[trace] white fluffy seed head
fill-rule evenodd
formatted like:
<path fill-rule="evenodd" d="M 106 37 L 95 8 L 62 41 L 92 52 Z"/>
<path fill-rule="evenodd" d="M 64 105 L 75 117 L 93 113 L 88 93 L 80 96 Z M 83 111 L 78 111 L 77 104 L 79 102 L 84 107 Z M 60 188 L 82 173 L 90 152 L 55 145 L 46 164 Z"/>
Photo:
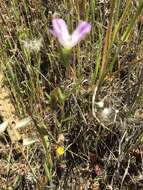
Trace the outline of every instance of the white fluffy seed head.
<path fill-rule="evenodd" d="M 112 108 L 104 108 L 102 112 L 101 113 L 101 117 L 104 119 L 108 119 L 109 116 L 110 118 L 110 114 L 111 115 L 113 111 Z"/>
<path fill-rule="evenodd" d="M 36 39 L 30 40 L 28 39 L 22 40 L 23 44 L 24 47 L 30 51 L 39 51 L 42 46 L 42 38 L 38 39 Z"/>

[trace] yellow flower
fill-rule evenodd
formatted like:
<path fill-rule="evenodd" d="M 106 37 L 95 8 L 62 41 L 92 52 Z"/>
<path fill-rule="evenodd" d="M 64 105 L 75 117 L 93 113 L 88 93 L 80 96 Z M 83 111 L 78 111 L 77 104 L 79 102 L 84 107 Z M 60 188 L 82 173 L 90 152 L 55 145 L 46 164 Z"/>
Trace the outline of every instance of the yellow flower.
<path fill-rule="evenodd" d="M 65 150 L 63 146 L 59 146 L 56 150 L 57 154 L 61 156 L 62 155 L 65 153 Z"/>

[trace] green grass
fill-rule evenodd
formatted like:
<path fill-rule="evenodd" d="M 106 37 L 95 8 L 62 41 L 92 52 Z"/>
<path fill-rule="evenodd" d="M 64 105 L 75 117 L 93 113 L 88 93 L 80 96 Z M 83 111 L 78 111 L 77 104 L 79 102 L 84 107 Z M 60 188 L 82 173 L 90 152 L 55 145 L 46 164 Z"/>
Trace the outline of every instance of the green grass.
<path fill-rule="evenodd" d="M 89 174 L 92 169 L 96 176 L 94 179 L 98 182 L 100 189 L 108 189 L 109 184 L 114 189 L 130 189 L 130 184 L 140 188 L 140 181 L 134 179 L 143 173 L 141 165 L 140 154 L 133 153 L 142 145 L 142 119 L 134 117 L 138 109 L 142 109 L 142 65 L 143 33 L 142 35 L 143 26 L 140 19 L 142 14 L 143 4 L 142 0 L 134 3 L 130 0 L 124 1 L 112 0 L 103 3 L 97 0 L 85 1 L 47 1 L 37 0 L 30 1 L 26 0 L 22 0 L 20 4 L 18 0 L 12 0 L 9 2 L 1 1 L 1 23 L 0 40 L 1 52 L 1 64 L 2 70 L 5 76 L 5 84 L 9 87 L 17 114 L 20 119 L 31 116 L 34 125 L 21 131 L 26 135 L 35 136 L 40 142 L 24 149 L 25 155 L 29 158 L 34 147 L 38 147 L 42 145 L 41 151 L 44 157 L 37 167 L 31 163 L 32 173 L 35 172 L 37 188 L 42 189 L 47 186 L 52 189 L 57 188 L 61 186 L 65 189 L 79 189 L 79 186 L 75 187 L 73 181 L 71 187 L 68 186 L 68 177 L 66 177 L 66 172 L 70 171 L 71 182 L 76 176 L 79 180 L 79 174 L 69 168 L 75 168 L 82 173 L 82 164 L 90 165 Z M 49 32 L 53 13 L 64 19 L 67 23 L 70 31 L 73 31 L 78 24 L 80 20 L 87 20 L 92 26 L 92 30 L 86 39 L 73 48 L 69 58 L 69 68 L 65 67 L 61 55 L 61 47 Z M 62 156 L 57 155 L 56 150 L 58 146 L 65 146 L 65 154 Z M 112 114 L 104 118 L 103 109 L 107 107 L 112 108 Z M 21 177 L 19 173 L 19 177 L 13 184 L 13 188 L 20 187 L 21 181 Z M 104 102 L 103 108 L 98 107 L 99 100 Z M 62 141 L 58 140 L 61 133 L 66 139 Z M 102 175 L 94 168 L 98 166 L 101 171 Z M 43 173 L 39 173 L 39 165 L 41 165 Z M 7 189 L 9 185 L 7 181 Z"/>

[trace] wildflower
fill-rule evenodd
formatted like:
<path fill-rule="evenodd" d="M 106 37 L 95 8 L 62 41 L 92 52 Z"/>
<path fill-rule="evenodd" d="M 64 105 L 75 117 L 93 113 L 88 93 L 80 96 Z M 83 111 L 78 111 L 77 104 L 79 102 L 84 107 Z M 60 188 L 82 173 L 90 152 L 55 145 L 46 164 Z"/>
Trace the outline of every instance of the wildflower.
<path fill-rule="evenodd" d="M 90 32 L 91 28 L 91 26 L 88 22 L 84 21 L 81 22 L 77 27 L 74 32 L 70 35 L 66 24 L 64 20 L 62 19 L 54 18 L 52 21 L 53 28 L 54 29 L 49 31 L 57 38 L 59 42 L 65 49 L 69 50 L 73 47 L 83 39 L 84 39 L 86 35 Z"/>
<path fill-rule="evenodd" d="M 57 154 L 61 156 L 62 155 L 65 153 L 65 150 L 63 146 L 59 146 L 56 150 Z"/>

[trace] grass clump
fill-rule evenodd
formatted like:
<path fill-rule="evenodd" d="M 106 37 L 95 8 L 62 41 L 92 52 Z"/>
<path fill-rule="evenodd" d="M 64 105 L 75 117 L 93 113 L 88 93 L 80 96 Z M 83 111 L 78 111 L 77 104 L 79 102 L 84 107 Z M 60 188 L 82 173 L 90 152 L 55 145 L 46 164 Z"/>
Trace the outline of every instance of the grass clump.
<path fill-rule="evenodd" d="M 3 142 L 1 152 L 1 183 L 4 189 L 46 189 L 111 189 L 143 189 L 142 178 L 143 173 L 142 168 L 142 139 L 143 115 L 142 111 L 143 91 L 142 87 L 143 75 L 142 55 L 143 43 L 143 33 L 142 13 L 143 5 L 142 1 L 102 1 L 96 0 L 88 1 L 55 1 L 35 0 L 31 1 L 25 0 L 21 1 L 13 0 L 11 1 L 1 1 L 1 29 L 0 33 L 1 39 L 1 71 L 4 75 L 4 80 L 3 84 L 9 88 L 11 96 L 11 100 L 15 108 L 15 114 L 20 119 L 30 117 L 32 121 L 30 125 L 17 130 L 22 136 L 20 140 L 13 142 L 9 137 L 6 130 L 2 138 Z M 91 32 L 84 41 L 73 47 L 70 53 L 67 57 L 61 57 L 62 53 L 62 47 L 53 37 L 49 32 L 52 27 L 51 21 L 53 17 L 64 19 L 68 26 L 70 33 L 74 30 L 80 20 L 87 20 L 92 26 Z M 32 144 L 28 145 L 23 144 L 27 138 L 34 140 Z M 66 66 L 63 62 L 69 61 Z M 6 173 L 4 168 L 8 168 Z M 3 117 L 1 124 L 5 119 Z"/>

